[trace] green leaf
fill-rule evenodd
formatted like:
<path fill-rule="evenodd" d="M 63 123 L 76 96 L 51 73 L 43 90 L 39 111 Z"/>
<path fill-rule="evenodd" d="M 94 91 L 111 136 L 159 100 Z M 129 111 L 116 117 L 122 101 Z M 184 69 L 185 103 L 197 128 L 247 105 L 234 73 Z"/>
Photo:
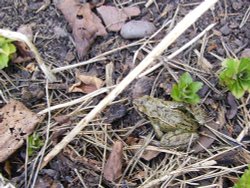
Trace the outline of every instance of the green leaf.
<path fill-rule="evenodd" d="M 195 93 L 199 90 L 200 90 L 203 84 L 200 82 L 193 82 L 193 80 L 190 74 L 186 72 L 187 73 L 185 73 L 181 75 L 179 80 L 178 83 L 173 85 L 171 93 L 171 98 L 172 96 L 173 100 L 180 102 L 184 102 L 194 104 L 198 103 L 200 101 L 200 97 Z"/>
<path fill-rule="evenodd" d="M 0 36 L 0 69 L 2 69 L 8 66 L 8 63 L 12 55 L 12 54 L 16 52 L 16 48 L 11 42 L 13 41 L 10 39 L 8 39 L 4 37 Z"/>
<path fill-rule="evenodd" d="M 249 91 L 250 89 L 250 58 L 241 58 L 240 60 L 236 59 L 228 59 L 222 62 L 222 67 L 224 68 L 219 74 L 220 83 L 228 88 L 237 99 L 241 98 L 244 95 L 245 91 Z"/>
<path fill-rule="evenodd" d="M 245 170 L 244 174 L 243 174 L 236 184 L 235 184 L 233 188 L 250 188 L 250 165 L 249 165 L 247 170 Z"/>
<path fill-rule="evenodd" d="M 5 53 L 8 57 L 10 54 L 10 48 L 8 43 L 4 43 L 6 44 L 3 44 L 2 48 L 4 55 Z"/>
<path fill-rule="evenodd" d="M 9 48 L 10 54 L 12 54 L 16 52 L 16 48 L 15 45 L 14 45 L 10 43 L 9 44 Z"/>
<path fill-rule="evenodd" d="M 230 90 L 234 96 L 238 99 L 242 97 L 244 95 L 245 91 L 241 86 L 239 82 L 236 82 L 231 88 Z"/>
<path fill-rule="evenodd" d="M 180 96 L 180 94 L 179 89 L 177 84 L 174 84 L 172 88 L 172 90 L 170 96 L 176 101 L 180 102 L 181 101 Z"/>
<path fill-rule="evenodd" d="M 193 93 L 197 92 L 202 88 L 203 84 L 200 82 L 192 82 L 191 84 L 190 82 L 189 88 L 192 92 Z"/>
<path fill-rule="evenodd" d="M 188 85 L 193 82 L 191 75 L 187 72 L 185 72 L 185 73 L 181 75 L 178 83 L 179 87 L 184 88 Z"/>
<path fill-rule="evenodd" d="M 28 155 L 31 156 L 33 156 L 31 155 L 35 152 L 34 151 L 38 149 L 44 145 L 43 141 L 41 140 L 38 134 L 34 133 L 28 137 L 28 147 L 27 145 L 28 149 Z"/>
<path fill-rule="evenodd" d="M 250 70 L 250 58 L 241 58 L 240 61 L 240 63 L 238 71 L 241 72 L 246 70 Z"/>
<path fill-rule="evenodd" d="M 0 69 L 2 69 L 8 66 L 9 57 L 8 56 L 4 54 L 0 54 Z"/>

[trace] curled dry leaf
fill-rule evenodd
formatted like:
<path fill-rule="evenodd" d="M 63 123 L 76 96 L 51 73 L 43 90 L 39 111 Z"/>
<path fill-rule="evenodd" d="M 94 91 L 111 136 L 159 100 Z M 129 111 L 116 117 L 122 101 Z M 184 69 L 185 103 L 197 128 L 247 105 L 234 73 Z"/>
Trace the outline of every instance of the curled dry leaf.
<path fill-rule="evenodd" d="M 13 63 L 23 63 L 28 62 L 35 58 L 35 57 L 34 53 L 33 53 L 25 42 L 19 41 L 15 41 L 14 43 L 17 49 L 17 52 L 18 56 L 13 59 Z M 17 31 L 27 36 L 30 41 L 34 40 L 33 39 L 33 34 L 32 27 L 35 25 L 33 24 L 29 24 L 25 25 L 21 25 L 18 29 Z"/>
<path fill-rule="evenodd" d="M 34 130 L 36 126 L 41 120 L 36 114 L 31 111 L 20 102 L 15 100 L 10 100 L 10 102 L 2 108 L 0 110 L 0 133 L 1 137 L 0 142 L 0 162 L 4 161 L 20 147 L 23 145 L 24 141 Z"/>
<path fill-rule="evenodd" d="M 112 149 L 111 153 L 104 167 L 104 174 L 103 174 L 106 180 L 113 181 L 114 181 L 120 177 L 121 176 L 122 164 L 122 157 L 123 145 L 121 141 L 116 141 L 113 146 Z"/>
<path fill-rule="evenodd" d="M 77 0 L 60 0 L 56 5 L 57 8 L 61 10 L 64 16 L 69 23 L 72 29 L 74 40 L 75 40 L 76 48 L 79 58 L 82 59 L 87 53 L 92 44 L 97 36 L 105 36 L 107 33 L 99 18 L 93 13 L 91 9 L 91 5 L 89 3 L 79 4 L 81 3 Z"/>
<path fill-rule="evenodd" d="M 137 7 L 128 7 L 121 9 L 117 8 L 113 6 L 102 6 L 98 8 L 97 9 L 98 13 L 100 14 L 106 26 L 109 31 L 119 31 L 124 24 L 126 20 L 130 17 L 134 16 L 138 16 L 140 13 L 140 9 Z"/>
<path fill-rule="evenodd" d="M 104 84 L 104 82 L 100 79 L 94 76 L 85 75 L 81 74 L 77 74 L 76 77 L 76 78 L 80 81 L 74 84 L 69 88 L 69 92 L 77 92 L 86 93 L 90 93 L 96 90 L 101 88 Z"/>

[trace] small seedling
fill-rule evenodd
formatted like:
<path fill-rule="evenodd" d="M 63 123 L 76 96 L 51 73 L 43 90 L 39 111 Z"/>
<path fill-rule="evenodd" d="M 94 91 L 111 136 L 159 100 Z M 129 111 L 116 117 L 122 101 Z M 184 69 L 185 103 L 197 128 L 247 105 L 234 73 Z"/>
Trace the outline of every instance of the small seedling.
<path fill-rule="evenodd" d="M 28 156 L 33 156 L 31 155 L 35 152 L 34 151 L 40 148 L 44 145 L 43 141 L 40 139 L 39 135 L 38 135 L 35 133 L 34 133 L 28 137 Z"/>
<path fill-rule="evenodd" d="M 186 72 L 180 76 L 179 82 L 176 84 L 174 84 L 171 93 L 171 97 L 176 101 L 180 102 L 184 102 L 192 104 L 196 104 L 199 103 L 200 99 L 200 98 L 197 94 L 197 92 L 201 89 L 203 84 L 200 82 L 194 82 L 190 74 Z"/>
<path fill-rule="evenodd" d="M 219 73 L 219 77 L 221 84 L 226 86 L 232 93 L 237 99 L 241 98 L 244 94 L 246 91 L 250 92 L 250 58 L 241 58 L 240 60 L 236 59 L 227 59 L 224 61 L 222 63 L 223 70 Z"/>
<path fill-rule="evenodd" d="M 8 66 L 8 63 L 12 55 L 16 52 L 16 47 L 11 43 L 14 42 L 10 39 L 0 36 L 0 69 L 2 69 Z"/>
<path fill-rule="evenodd" d="M 244 173 L 234 186 L 233 188 L 250 188 L 250 166 L 249 164 L 247 171 L 246 169 Z"/>

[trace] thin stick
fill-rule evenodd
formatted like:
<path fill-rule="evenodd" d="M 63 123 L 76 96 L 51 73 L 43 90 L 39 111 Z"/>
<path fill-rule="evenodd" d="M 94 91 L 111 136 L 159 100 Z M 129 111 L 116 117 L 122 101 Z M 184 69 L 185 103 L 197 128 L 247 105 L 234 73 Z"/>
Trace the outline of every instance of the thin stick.
<path fill-rule="evenodd" d="M 1 29 L 0 30 L 0 35 L 2 35 L 4 37 L 14 40 L 24 42 L 30 49 L 34 54 L 35 56 L 35 58 L 39 66 L 45 75 L 47 79 L 51 82 L 57 81 L 56 80 L 56 78 L 45 64 L 40 55 L 37 49 L 34 45 L 28 38 L 28 37 L 23 34 L 19 32 L 14 32 L 9 30 Z"/>
<path fill-rule="evenodd" d="M 109 51 L 103 53 L 94 57 L 93 58 L 86 61 L 84 61 L 74 64 L 61 67 L 53 69 L 52 70 L 53 73 L 61 72 L 62 71 L 71 69 L 81 66 L 85 65 L 99 61 L 105 60 L 104 56 L 108 55 L 120 50 L 134 46 L 140 45 L 144 40 L 145 39 L 141 39 L 141 40 L 134 42 L 130 44 L 119 47 L 120 48 L 113 49 Z"/>
<path fill-rule="evenodd" d="M 80 103 L 82 103 L 87 100 L 101 94 L 110 91 L 108 90 L 112 88 L 113 87 L 105 87 L 107 88 L 102 88 L 97 90 L 82 97 L 72 100 L 68 102 L 63 103 L 53 106 L 50 107 L 43 110 L 38 113 L 38 115 L 41 115 L 46 113 L 50 111 L 53 111 L 58 109 L 67 107 Z"/>
<path fill-rule="evenodd" d="M 152 63 L 155 58 L 156 58 L 174 42 L 185 30 L 195 22 L 198 18 L 219 0 L 206 0 L 203 2 L 192 11 L 184 17 L 168 35 L 164 37 L 162 41 L 148 54 L 144 60 L 125 77 L 117 86 L 117 87 L 112 90 L 109 95 L 104 98 L 86 117 L 82 119 L 70 133 L 62 139 L 62 141 L 55 146 L 45 157 L 41 167 L 42 168 L 47 165 L 48 162 L 52 159 L 70 142 L 74 139 L 76 135 L 80 133 L 82 129 L 86 127 L 91 120 L 108 105 L 137 77 L 140 73 Z"/>

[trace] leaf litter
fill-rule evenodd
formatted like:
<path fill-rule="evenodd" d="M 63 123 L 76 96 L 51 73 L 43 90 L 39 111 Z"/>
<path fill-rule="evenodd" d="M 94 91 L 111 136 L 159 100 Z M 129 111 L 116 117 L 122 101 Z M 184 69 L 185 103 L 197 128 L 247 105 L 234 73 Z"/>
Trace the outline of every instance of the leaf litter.
<path fill-rule="evenodd" d="M 247 38 L 244 34 L 247 23 L 240 31 L 236 28 L 229 28 L 232 32 L 226 35 L 222 34 L 218 35 L 214 34 L 228 19 L 233 23 L 235 17 L 243 15 L 236 13 L 230 5 L 227 10 L 230 16 L 225 15 L 216 5 L 213 11 L 219 14 L 205 16 L 205 18 L 214 18 L 208 21 L 226 19 L 222 22 L 219 22 L 214 31 L 207 32 L 207 36 L 195 43 L 187 50 L 168 62 L 164 61 L 165 68 L 160 68 L 149 74 L 145 80 L 137 83 L 123 92 L 111 105 L 109 110 L 100 113 L 97 118 L 76 137 L 63 152 L 64 157 L 60 154 L 46 166 L 47 173 L 40 171 L 38 181 L 42 178 L 46 183 L 46 176 L 50 174 L 49 182 L 58 181 L 67 186 L 76 187 L 95 187 L 98 183 L 105 187 L 113 187 L 117 186 L 128 187 L 148 187 L 144 184 L 151 183 L 151 186 L 173 187 L 186 186 L 190 187 L 194 185 L 201 186 L 211 185 L 220 186 L 232 186 L 232 180 L 237 177 L 249 158 L 249 133 L 243 132 L 247 124 L 249 104 L 248 96 L 235 104 L 235 99 L 226 99 L 227 93 L 223 90 L 220 95 L 214 91 L 220 87 L 214 74 L 219 66 L 219 60 L 234 51 L 238 57 L 244 47 Z M 173 75 L 179 75 L 183 71 L 188 71 L 192 74 L 205 79 L 204 83 L 207 88 L 203 90 L 202 99 L 202 104 L 212 115 L 211 119 L 215 119 L 215 130 L 219 130 L 220 134 L 214 133 L 206 129 L 200 129 L 201 136 L 199 141 L 203 146 L 197 149 L 203 149 L 193 154 L 190 150 L 180 152 L 173 149 L 168 150 L 155 145 L 156 137 L 144 150 L 144 145 L 137 142 L 149 134 L 152 128 L 149 123 L 141 122 L 141 118 L 134 110 L 130 100 L 146 94 L 169 100 L 169 92 L 173 83 Z M 34 29 L 36 34 L 36 43 L 39 47 L 39 51 L 48 59 L 53 61 L 54 58 L 66 64 L 74 63 L 76 59 L 71 41 L 66 37 L 70 35 L 63 33 L 62 37 L 54 36 L 57 31 L 52 29 L 55 25 L 66 31 L 66 23 L 54 8 L 53 3 L 45 12 L 41 11 L 31 21 L 42 20 Z M 105 64 L 111 63 L 115 65 L 109 76 L 116 85 L 128 72 L 121 72 L 124 61 L 131 63 L 131 70 L 142 60 L 172 27 L 165 27 L 156 38 L 149 40 L 141 46 L 129 46 L 124 49 L 105 56 L 106 60 L 80 67 L 81 71 L 87 72 L 96 66 L 99 70 L 98 76 L 88 74 L 84 75 L 101 79 L 105 78 Z M 23 77 L 27 71 L 18 69 L 16 73 L 6 71 L 8 77 L 1 77 L 0 86 L 4 96 L 15 96 L 36 111 L 46 108 L 46 99 L 44 94 L 39 97 L 32 93 L 31 82 L 41 86 L 42 92 L 45 87 L 45 82 L 39 74 L 31 71 L 32 77 Z M 103 95 L 91 99 L 89 103 L 68 107 L 53 111 L 50 145 L 47 151 L 64 136 L 88 113 L 88 104 L 91 108 L 100 102 Z M 175 18 L 173 14 L 177 6 L 173 1 L 168 1 L 172 8 L 166 13 L 161 13 L 168 5 L 157 0 L 147 9 L 143 8 L 145 3 L 124 2 L 106 2 L 107 6 L 117 6 L 119 10 L 137 5 L 143 13 L 134 19 L 139 20 L 146 20 L 153 23 L 157 28 L 168 20 L 172 20 L 176 24 L 194 5 L 190 4 L 178 3 L 180 10 Z M 53 104 L 61 104 L 79 97 L 83 93 L 67 93 L 68 86 L 75 78 L 73 73 L 69 70 L 56 75 L 61 79 L 58 83 L 53 83 L 53 87 L 49 87 L 49 102 Z M 105 149 L 110 157 L 111 148 L 116 139 L 125 141 L 122 151 L 122 171 L 117 179 L 111 169 L 107 178 L 116 182 L 109 182 L 106 178 L 101 179 L 103 171 L 102 164 L 106 163 Z M 129 44 L 132 40 L 124 40 L 118 33 L 110 32 L 106 38 L 96 38 L 96 45 L 93 41 L 85 58 L 93 57 L 97 54 L 111 50 L 117 50 L 121 44 Z M 202 19 L 191 28 L 174 44 L 169 49 L 166 54 L 170 53 L 181 47 L 207 25 L 208 20 Z M 211 71 L 205 71 L 201 64 L 206 58 L 211 64 Z M 86 83 L 83 84 L 86 92 L 90 92 L 98 87 L 94 80 L 90 85 L 90 89 L 86 89 Z M 8 161 L 14 162 L 22 172 L 23 161 L 16 163 L 15 159 L 9 157 Z M 88 10 L 99 13 L 94 5 L 90 3 Z M 70 117 L 70 121 L 64 123 L 64 118 L 54 118 L 61 115 Z M 143 154 L 138 157 L 134 151 L 143 148 Z M 125 140 L 130 137 L 137 139 L 137 141 L 129 143 Z M 237 137 L 241 135 L 245 136 L 242 141 L 234 142 Z M 65 53 L 73 54 L 72 58 L 66 61 Z M 60 67 L 63 63 L 53 62 L 51 66 Z M 155 158 L 153 154 L 147 155 L 147 151 L 154 151 L 158 154 Z M 33 157 L 27 161 L 29 166 L 33 166 Z M 235 44 L 236 39 L 238 44 L 243 43 L 237 50 Z M 13 20 L 13 28 L 20 24 Z M 19 176 L 12 169 L 11 176 Z M 39 130 L 45 133 L 45 127 L 41 126 Z M 155 63 L 161 62 L 163 56 L 158 58 Z M 80 14 L 72 14 L 80 17 L 84 15 L 79 10 Z M 20 87 L 23 94 L 27 93 L 26 97 L 19 92 Z M 100 87 L 104 86 L 105 81 L 103 79 Z M 214 116 L 224 116 L 221 120 Z M 225 111 L 218 110 L 222 105 Z M 230 143 L 224 136 L 231 138 Z M 28 3 L 34 7 L 34 1 Z M 202 62 L 196 62 L 197 56 Z M 194 50 L 199 51 L 199 58 Z M 24 13 L 24 21 L 28 22 Z M 70 147 L 70 152 L 64 152 Z M 211 178 L 206 178 L 209 172 Z M 4 10 L 7 17 L 9 12 Z M 93 78 L 84 78 L 85 81 Z M 227 1 L 229 6 L 232 1 Z M 13 6 L 7 9 L 13 10 Z M 212 43 L 217 47 L 211 47 Z M 222 2 L 220 7 L 224 7 Z M 18 89 L 14 89 L 16 84 Z M 28 88 L 29 92 L 24 90 Z M 130 16 L 127 20 L 131 20 Z M 201 43 L 205 44 L 201 47 Z M 125 110 L 122 106 L 126 106 Z"/>
<path fill-rule="evenodd" d="M 104 81 L 100 79 L 95 76 L 93 76 L 85 74 L 81 74 L 77 72 L 76 75 L 77 80 L 79 80 L 78 82 L 74 84 L 69 88 L 69 92 L 77 92 L 86 93 L 90 93 L 99 89 L 104 85 Z"/>

